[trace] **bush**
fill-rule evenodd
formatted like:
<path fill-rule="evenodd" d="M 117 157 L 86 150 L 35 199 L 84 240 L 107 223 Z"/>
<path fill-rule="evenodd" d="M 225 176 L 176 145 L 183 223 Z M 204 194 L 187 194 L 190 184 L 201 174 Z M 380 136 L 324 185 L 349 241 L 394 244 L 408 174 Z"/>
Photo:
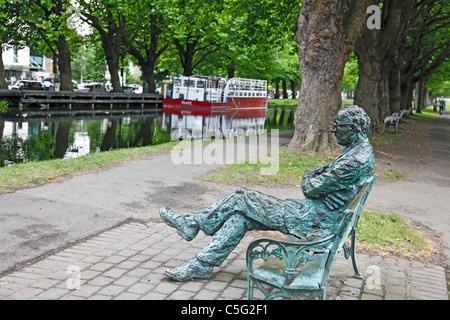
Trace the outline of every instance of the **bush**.
<path fill-rule="evenodd" d="M 8 112 L 8 108 L 9 102 L 5 100 L 0 100 L 0 114 L 6 114 Z"/>

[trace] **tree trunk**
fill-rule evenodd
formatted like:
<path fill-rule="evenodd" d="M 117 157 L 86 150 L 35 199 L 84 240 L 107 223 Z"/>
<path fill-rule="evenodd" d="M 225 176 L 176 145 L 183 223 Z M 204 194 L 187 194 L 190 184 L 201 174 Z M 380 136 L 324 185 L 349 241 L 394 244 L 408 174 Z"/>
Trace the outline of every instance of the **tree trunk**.
<path fill-rule="evenodd" d="M 235 65 L 233 61 L 227 68 L 227 75 L 229 79 L 234 78 L 235 76 Z"/>
<path fill-rule="evenodd" d="M 107 6 L 106 17 L 107 29 L 93 13 L 82 13 L 88 17 L 88 21 L 99 33 L 111 78 L 111 83 L 113 88 L 113 92 L 122 92 L 119 74 L 120 57 L 122 54 L 121 46 L 123 42 L 126 23 L 126 18 L 120 14 L 120 10 L 116 13 L 111 12 L 112 8 L 113 7 Z"/>
<path fill-rule="evenodd" d="M 8 86 L 6 80 L 4 65 L 2 55 L 3 52 L 2 47 L 2 43 L 0 43 L 0 89 L 8 89 Z"/>
<path fill-rule="evenodd" d="M 114 36 L 109 35 L 107 36 L 102 36 L 102 45 L 104 50 L 109 72 L 111 77 L 111 83 L 113 88 L 113 92 L 122 92 L 119 74 L 120 64 L 120 45 L 121 41 L 117 39 L 113 39 Z"/>
<path fill-rule="evenodd" d="M 156 89 L 156 85 L 154 75 L 154 62 L 153 64 L 149 63 L 151 64 L 145 64 L 143 67 L 141 64 L 141 66 L 145 80 L 148 86 L 148 93 L 155 93 Z"/>
<path fill-rule="evenodd" d="M 277 99 L 279 99 L 280 95 L 279 94 L 279 82 L 278 80 L 275 84 L 275 94 L 274 98 Z"/>
<path fill-rule="evenodd" d="M 380 75 L 380 79 L 378 87 L 378 104 L 379 118 L 381 123 L 385 117 L 391 114 L 389 104 L 390 99 L 389 96 L 390 93 L 389 88 L 389 79 L 390 73 L 388 68 L 387 70 L 387 61 L 384 61 L 381 65 Z"/>
<path fill-rule="evenodd" d="M 330 131 L 334 117 L 342 105 L 341 97 L 342 79 L 345 64 L 353 50 L 354 43 L 359 36 L 365 23 L 367 5 L 369 1 L 353 0 L 346 1 L 330 0 L 305 0 L 300 11 L 296 40 L 299 45 L 300 68 L 302 79 L 298 108 L 296 112 L 294 121 L 295 127 L 294 137 L 289 144 L 289 148 L 300 150 L 325 151 L 334 151 L 338 146 L 334 136 Z"/>
<path fill-rule="evenodd" d="M 116 57 L 111 54 L 107 54 L 106 56 L 108 67 L 110 73 L 111 79 L 111 83 L 113 88 L 112 92 L 122 92 L 122 91 L 119 74 L 119 57 Z"/>
<path fill-rule="evenodd" d="M 296 86 L 295 81 L 291 80 L 290 81 L 290 86 L 292 94 L 292 99 L 296 99 Z"/>
<path fill-rule="evenodd" d="M 285 79 L 281 79 L 281 86 L 283 89 L 283 99 L 285 99 L 289 98 L 289 96 L 287 92 L 287 83 Z"/>
<path fill-rule="evenodd" d="M 56 43 L 57 48 L 58 52 L 58 68 L 60 75 L 60 91 L 73 91 L 72 81 L 71 58 L 71 54 L 69 46 L 64 35 L 60 35 Z"/>
<path fill-rule="evenodd" d="M 148 86 L 148 93 L 155 93 L 156 89 L 156 86 L 154 74 L 155 65 L 158 58 L 168 47 L 168 44 L 164 46 L 159 50 L 157 50 L 158 46 L 158 34 L 156 29 L 152 27 L 151 29 L 153 33 L 151 42 L 148 48 L 145 49 L 145 56 L 134 46 L 127 41 L 127 39 L 123 39 L 129 48 L 129 53 L 134 56 L 137 60 L 141 68 L 146 82 Z"/>
<path fill-rule="evenodd" d="M 174 39 L 174 43 L 177 48 L 179 54 L 180 62 L 183 68 L 183 75 L 185 76 L 189 76 L 193 75 L 193 71 L 194 69 L 193 64 L 194 54 L 195 48 L 197 41 L 189 42 L 189 40 L 186 40 L 186 47 L 184 47 L 178 39 Z"/>
<path fill-rule="evenodd" d="M 401 110 L 401 93 L 400 68 L 395 61 L 391 58 L 391 62 L 392 62 L 389 66 L 389 110 L 391 114 L 397 112 Z M 395 56 L 393 59 L 396 59 Z"/>
<path fill-rule="evenodd" d="M 391 59 L 390 54 L 398 48 L 399 41 L 399 37 L 402 32 L 406 20 L 405 18 L 410 7 L 403 8 L 402 3 L 406 6 L 411 6 L 412 0 L 391 0 L 383 2 L 382 22 L 381 29 L 376 30 L 364 29 L 361 38 L 355 43 L 355 52 L 359 59 L 359 78 L 355 93 L 355 103 L 364 109 L 371 119 L 371 133 L 378 133 L 380 123 L 390 112 L 390 74 L 388 67 L 391 63 Z"/>
<path fill-rule="evenodd" d="M 381 62 L 374 59 L 374 55 L 362 53 L 358 56 L 359 62 L 359 79 L 355 91 L 354 100 L 354 104 L 363 108 L 371 119 L 371 133 L 377 133 L 380 122 L 380 117 L 378 101 Z"/>
<path fill-rule="evenodd" d="M 0 121 L 0 141 L 1 141 L 3 137 L 4 125 L 4 121 Z M 0 167 L 2 166 L 0 163 Z"/>
<path fill-rule="evenodd" d="M 287 81 L 284 79 L 282 79 L 282 85 L 283 95 L 283 99 L 288 99 L 287 85 Z"/>
<path fill-rule="evenodd" d="M 414 88 L 415 84 L 413 84 L 411 79 L 402 75 L 401 78 L 401 98 L 400 109 L 408 109 L 412 107 L 413 103 L 413 96 Z"/>
<path fill-rule="evenodd" d="M 396 52 L 398 48 L 400 36 L 404 28 L 408 14 L 413 2 L 412 0 L 390 0 L 383 2 L 383 7 L 381 29 L 376 29 L 372 30 L 368 28 L 364 29 L 361 38 L 355 43 L 355 52 L 359 59 L 359 78 L 355 93 L 355 103 L 364 109 L 371 119 L 371 133 L 378 133 L 379 129 L 379 125 L 383 118 L 391 113 L 390 100 L 390 78 L 391 74 L 388 68 L 392 63 L 390 55 Z"/>
<path fill-rule="evenodd" d="M 422 109 L 426 108 L 426 85 L 425 87 L 426 82 L 427 82 L 425 78 L 421 78 L 417 83 L 416 90 L 417 94 L 416 113 L 421 113 L 422 111 Z"/>

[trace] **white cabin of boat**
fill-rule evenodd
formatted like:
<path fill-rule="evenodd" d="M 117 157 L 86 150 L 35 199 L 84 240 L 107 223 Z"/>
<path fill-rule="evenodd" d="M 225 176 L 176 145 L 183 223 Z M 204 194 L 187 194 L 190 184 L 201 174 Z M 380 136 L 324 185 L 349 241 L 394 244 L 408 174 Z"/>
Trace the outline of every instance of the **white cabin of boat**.
<path fill-rule="evenodd" d="M 172 84 L 166 84 L 164 88 L 164 99 L 174 99 L 198 101 L 217 103 L 226 102 L 228 98 L 260 98 L 267 97 L 267 80 L 239 78 L 227 78 L 203 76 L 177 76 L 173 78 Z"/>

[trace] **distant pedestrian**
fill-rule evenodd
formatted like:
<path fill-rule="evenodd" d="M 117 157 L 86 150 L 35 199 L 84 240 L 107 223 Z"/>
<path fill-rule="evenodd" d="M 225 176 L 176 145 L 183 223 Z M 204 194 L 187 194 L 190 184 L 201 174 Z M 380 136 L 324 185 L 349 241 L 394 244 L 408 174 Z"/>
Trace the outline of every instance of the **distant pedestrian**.
<path fill-rule="evenodd" d="M 444 98 L 442 96 L 439 100 L 439 114 L 441 114 L 442 116 L 445 106 L 446 106 L 446 102 Z"/>

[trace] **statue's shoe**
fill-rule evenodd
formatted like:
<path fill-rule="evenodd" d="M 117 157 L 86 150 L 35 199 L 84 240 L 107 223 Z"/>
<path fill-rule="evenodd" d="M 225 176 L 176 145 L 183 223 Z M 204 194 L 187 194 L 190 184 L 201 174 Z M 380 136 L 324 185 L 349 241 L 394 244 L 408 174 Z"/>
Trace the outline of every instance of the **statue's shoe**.
<path fill-rule="evenodd" d="M 184 264 L 178 267 L 172 268 L 166 270 L 165 274 L 173 280 L 178 281 L 185 281 L 190 280 L 194 278 L 201 278 L 206 279 L 210 278 L 214 267 L 206 263 L 200 261 L 194 258 L 190 260 Z"/>
<path fill-rule="evenodd" d="M 185 240 L 190 241 L 195 238 L 198 233 L 200 229 L 196 222 L 190 217 L 192 216 L 179 214 L 163 206 L 160 210 L 160 215 L 164 222 L 171 227 L 177 229 L 179 235 L 185 239 Z"/>

